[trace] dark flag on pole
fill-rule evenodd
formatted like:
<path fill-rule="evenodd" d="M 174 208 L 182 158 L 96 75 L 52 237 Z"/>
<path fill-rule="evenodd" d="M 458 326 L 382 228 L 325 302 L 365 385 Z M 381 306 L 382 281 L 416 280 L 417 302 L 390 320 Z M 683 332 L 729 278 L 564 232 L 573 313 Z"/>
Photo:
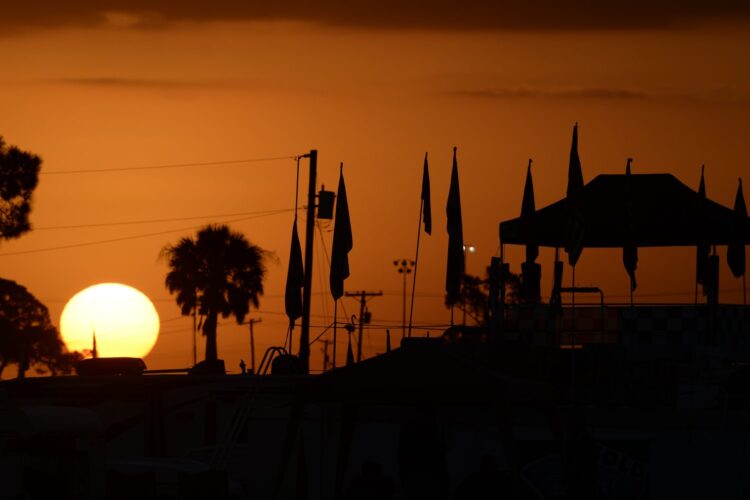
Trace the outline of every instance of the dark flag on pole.
<path fill-rule="evenodd" d="M 704 167 L 702 164 L 700 182 L 698 192 L 701 206 L 699 212 L 700 220 L 696 221 L 699 233 L 699 242 L 697 246 L 696 257 L 696 282 L 702 285 L 706 285 L 707 272 L 710 250 L 710 246 L 707 235 L 708 230 L 706 218 L 706 190 L 704 178 Z"/>
<path fill-rule="evenodd" d="M 625 203 L 626 223 L 625 231 L 626 243 L 623 247 L 623 264 L 630 278 L 631 304 L 632 302 L 632 292 L 637 288 L 636 276 L 636 272 L 638 260 L 638 247 L 634 244 L 635 236 L 635 231 L 632 205 L 633 201 L 632 199 L 630 182 L 631 170 L 631 163 L 632 159 L 628 158 L 626 168 L 626 184 Z"/>
<path fill-rule="evenodd" d="M 297 229 L 297 220 L 295 216 L 293 228 L 288 269 L 285 293 L 285 308 L 286 314 L 289 318 L 290 326 L 292 329 L 297 318 L 301 317 L 302 313 L 302 289 L 304 285 L 304 274 L 303 261 L 301 247 Z"/>
<path fill-rule="evenodd" d="M 534 191 L 531 170 L 532 159 L 529 158 L 522 202 L 521 214 L 521 218 L 525 219 L 527 230 L 533 235 L 534 230 L 529 225 L 535 212 L 535 206 Z M 526 255 L 526 262 L 535 262 L 539 253 L 539 249 L 538 245 L 527 244 L 525 249 Z"/>
<path fill-rule="evenodd" d="M 430 192 L 430 185 L 427 152 L 425 155 L 423 173 L 421 197 L 423 204 L 423 213 L 424 229 L 427 234 L 431 235 L 432 226 Z"/>
<path fill-rule="evenodd" d="M 330 274 L 330 286 L 332 297 L 336 300 L 344 295 L 344 280 L 350 276 L 349 268 L 348 253 L 353 249 L 353 239 L 346 192 L 343 174 L 343 164 L 341 164 L 340 177 L 337 194 L 334 231 L 332 248 Z"/>
<path fill-rule="evenodd" d="M 574 126 L 570 155 L 567 191 L 567 196 L 569 197 L 578 192 L 583 188 L 584 184 L 581 164 L 578 152 L 578 126 L 577 122 Z"/>
<path fill-rule="evenodd" d="M 446 210 L 447 218 L 447 231 L 449 236 L 446 281 L 446 303 L 451 306 L 457 302 L 460 297 L 462 279 L 464 272 L 464 257 L 462 223 L 459 183 L 456 154 L 457 148 L 453 148 L 453 162 L 449 193 Z"/>
<path fill-rule="evenodd" d="M 416 284 L 419 255 L 419 247 L 421 232 L 421 226 L 423 221 L 426 234 L 431 235 L 432 227 L 431 205 L 430 186 L 428 163 L 428 156 L 425 152 L 422 183 L 420 211 L 416 243 L 416 255 L 413 263 L 414 267 L 411 302 L 409 317 L 409 323 L 408 336 L 411 336 L 414 302 L 414 296 L 416 288 Z"/>
<path fill-rule="evenodd" d="M 567 225 L 565 233 L 565 250 L 568 254 L 568 261 L 571 266 L 575 266 L 583 250 L 583 242 L 585 227 L 582 202 L 577 195 L 582 191 L 584 184 L 580 159 L 578 153 L 578 126 L 576 122 L 574 126 L 570 155 L 567 191 L 568 208 L 569 212 Z"/>
<path fill-rule="evenodd" d="M 742 188 L 742 181 L 740 178 L 734 206 L 734 214 L 735 232 L 733 240 L 727 248 L 727 262 L 734 277 L 738 278 L 744 275 L 746 266 L 745 257 L 745 247 L 744 243 L 747 231 L 747 223 L 748 215 Z"/>

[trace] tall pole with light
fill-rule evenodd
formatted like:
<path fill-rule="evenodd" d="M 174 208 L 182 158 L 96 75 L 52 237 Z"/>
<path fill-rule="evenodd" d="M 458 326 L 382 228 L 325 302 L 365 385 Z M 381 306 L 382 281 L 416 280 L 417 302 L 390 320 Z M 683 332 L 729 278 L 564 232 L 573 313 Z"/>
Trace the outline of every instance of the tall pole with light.
<path fill-rule="evenodd" d="M 407 275 L 412 272 L 415 264 L 415 261 L 407 259 L 398 259 L 393 261 L 394 266 L 396 266 L 398 273 L 403 275 L 403 291 L 402 336 L 402 340 L 406 333 L 406 302 L 407 280 Z"/>
<path fill-rule="evenodd" d="M 476 249 L 475 245 L 469 244 L 463 244 L 464 261 L 465 271 L 468 266 L 466 266 L 467 258 L 467 253 L 471 254 L 475 253 Z M 463 325 L 466 325 L 466 309 L 467 305 L 464 300 L 462 310 L 463 308 Z"/>

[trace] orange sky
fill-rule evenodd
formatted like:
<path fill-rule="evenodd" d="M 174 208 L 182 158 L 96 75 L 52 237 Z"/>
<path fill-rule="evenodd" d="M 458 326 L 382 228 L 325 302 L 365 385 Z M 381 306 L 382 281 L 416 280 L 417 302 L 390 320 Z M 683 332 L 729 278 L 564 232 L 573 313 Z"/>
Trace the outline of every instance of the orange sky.
<path fill-rule="evenodd" d="M 150 368 L 185 367 L 191 362 L 191 320 L 184 319 L 164 287 L 165 263 L 157 258 L 160 249 L 205 222 L 223 222 L 236 217 L 72 229 L 50 229 L 59 226 L 243 213 L 291 208 L 294 201 L 295 164 L 292 160 L 220 166 L 76 175 L 51 175 L 53 171 L 201 162 L 294 155 L 319 149 L 319 182 L 335 190 L 339 162 L 343 160 L 355 239 L 347 290 L 384 290 L 370 305 L 375 325 L 390 325 L 397 340 L 401 315 L 401 281 L 391 261 L 396 258 L 413 258 L 423 154 L 430 152 L 434 236 L 423 238 L 414 322 L 437 325 L 449 320 L 442 300 L 446 254 L 445 213 L 452 145 L 458 146 L 465 240 L 479 248 L 468 260 L 468 272 L 480 274 L 498 248 L 498 222 L 518 216 L 527 159 L 533 158 L 537 208 L 564 196 L 572 123 L 580 122 L 580 153 L 586 182 L 599 173 L 622 172 L 629 156 L 635 173 L 670 172 L 694 189 L 705 162 L 708 197 L 731 207 L 738 176 L 746 176 L 750 122 L 750 69 L 743 63 L 750 39 L 744 22 L 697 15 L 682 23 L 661 22 L 648 27 L 632 21 L 614 29 L 596 16 L 581 30 L 523 24 L 521 11 L 517 27 L 497 25 L 473 29 L 468 14 L 461 29 L 446 30 L 439 15 L 424 26 L 389 26 L 383 22 L 351 22 L 350 18 L 300 19 L 274 14 L 260 20 L 244 14 L 231 23 L 232 14 L 184 13 L 169 22 L 119 6 L 117 15 L 84 17 L 89 2 L 79 1 L 67 16 L 27 23 L 21 13 L 0 23 L 0 50 L 2 54 L 0 132 L 8 142 L 43 156 L 44 164 L 32 214 L 35 230 L 16 240 L 0 244 L 0 275 L 23 284 L 49 307 L 55 324 L 67 299 L 88 285 L 110 280 L 134 286 L 152 298 L 163 321 L 161 338 L 146 361 Z M 270 263 L 257 329 L 258 354 L 284 340 L 283 297 L 292 215 L 284 213 L 229 224 L 277 257 Z M 638 299 L 656 301 L 692 298 L 694 250 L 640 250 Z M 601 286 L 610 301 L 624 301 L 628 283 L 619 251 L 586 250 L 577 269 L 577 282 Z M 226 324 L 219 327 L 219 352 L 231 370 L 250 356 L 247 328 Z M 313 335 L 330 322 L 333 308 L 320 267 L 324 258 L 318 241 L 314 282 Z M 95 245 L 32 253 L 37 250 L 170 231 L 174 232 Z M 383 329 L 372 329 L 365 343 L 365 352 L 383 351 Z M 548 295 L 551 251 L 541 251 L 544 296 Z M 722 264 L 722 289 L 741 288 Z M 508 248 L 512 269 L 519 272 L 522 251 Z M 312 347 L 314 369 L 320 366 L 320 343 Z M 330 249 L 332 225 L 323 224 L 325 244 Z M 344 302 L 348 315 L 358 312 L 354 300 Z M 735 292 L 724 294 L 725 299 L 740 300 Z"/>

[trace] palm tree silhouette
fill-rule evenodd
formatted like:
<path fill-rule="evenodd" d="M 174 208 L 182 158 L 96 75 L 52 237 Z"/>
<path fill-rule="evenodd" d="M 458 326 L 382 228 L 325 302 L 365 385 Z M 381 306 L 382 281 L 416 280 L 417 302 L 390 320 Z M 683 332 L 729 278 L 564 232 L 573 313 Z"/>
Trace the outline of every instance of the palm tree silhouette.
<path fill-rule="evenodd" d="M 167 259 L 170 270 L 166 275 L 165 284 L 171 294 L 176 294 L 176 301 L 183 315 L 190 315 L 196 307 L 198 314 L 205 317 L 201 331 L 206 338 L 205 360 L 210 361 L 218 360 L 216 338 L 218 314 L 224 318 L 234 316 L 238 323 L 242 323 L 252 304 L 256 309 L 259 305 L 259 298 L 263 293 L 263 281 L 266 270 L 264 263 L 266 251 L 248 241 L 242 234 L 231 231 L 226 225 L 208 225 L 198 231 L 196 239 L 187 236 L 174 245 L 168 245 L 162 249 L 162 256 Z"/>

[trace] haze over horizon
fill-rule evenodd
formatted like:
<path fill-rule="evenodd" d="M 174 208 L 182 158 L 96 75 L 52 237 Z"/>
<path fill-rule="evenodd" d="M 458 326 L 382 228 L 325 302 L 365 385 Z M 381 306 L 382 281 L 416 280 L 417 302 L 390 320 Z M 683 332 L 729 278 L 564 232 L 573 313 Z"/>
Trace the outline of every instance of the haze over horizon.
<path fill-rule="evenodd" d="M 537 209 L 564 197 L 572 126 L 580 123 L 579 151 L 586 183 L 601 173 L 623 173 L 629 156 L 635 173 L 671 173 L 696 190 L 703 163 L 709 198 L 731 208 L 739 177 L 747 177 L 750 71 L 743 63 L 750 40 L 750 8 L 743 2 L 594 5 L 573 9 L 562 2 L 528 4 L 468 2 L 459 10 L 446 2 L 383 3 L 287 2 L 281 6 L 254 2 L 79 1 L 8 5 L 0 21 L 0 48 L 5 57 L 0 89 L 4 97 L 0 133 L 7 142 L 42 156 L 44 161 L 31 218 L 35 230 L 0 246 L 0 276 L 20 282 L 49 307 L 56 325 L 66 300 L 90 284 L 112 281 L 134 286 L 153 299 L 162 320 L 162 335 L 146 361 L 150 368 L 186 366 L 192 361 L 191 319 L 182 317 L 163 284 L 167 264 L 158 258 L 160 249 L 208 222 L 225 222 L 274 254 L 268 273 L 256 332 L 258 358 L 269 345 L 283 344 L 286 324 L 283 301 L 292 212 L 296 163 L 292 159 L 219 165 L 65 175 L 60 172 L 295 156 L 315 147 L 319 152 L 318 184 L 335 191 L 339 164 L 343 160 L 354 236 L 346 290 L 383 290 L 386 294 L 369 302 L 374 324 L 390 326 L 394 341 L 400 338 L 402 282 L 392 260 L 414 257 L 423 155 L 429 151 L 434 235 L 422 238 L 414 322 L 435 326 L 449 322 L 443 302 L 446 252 L 445 211 L 453 145 L 457 145 L 465 241 L 478 247 L 467 263 L 467 272 L 480 275 L 498 246 L 498 223 L 519 215 L 527 160 L 532 157 Z M 636 301 L 693 300 L 695 249 L 640 249 Z M 629 283 L 618 250 L 586 250 L 577 269 L 577 282 L 601 286 L 608 301 L 625 301 Z M 312 339 L 333 319 L 324 248 L 316 242 Z M 241 357 L 249 364 L 248 328 L 227 322 L 218 328 L 219 354 L 236 371 Z M 741 283 L 730 276 L 720 249 L 723 299 L 738 302 Z M 542 248 L 542 297 L 549 297 L 552 251 Z M 384 350 L 383 330 L 372 330 L 364 345 L 367 355 Z M 512 270 L 519 273 L 522 248 L 506 248 Z M 311 347 L 313 368 L 321 366 L 320 343 Z M 305 191 L 308 164 L 301 162 L 300 193 Z M 76 226 L 152 220 L 160 222 L 70 228 Z M 329 253 L 333 224 L 321 225 Z M 346 299 L 346 318 L 359 311 L 354 300 Z"/>

